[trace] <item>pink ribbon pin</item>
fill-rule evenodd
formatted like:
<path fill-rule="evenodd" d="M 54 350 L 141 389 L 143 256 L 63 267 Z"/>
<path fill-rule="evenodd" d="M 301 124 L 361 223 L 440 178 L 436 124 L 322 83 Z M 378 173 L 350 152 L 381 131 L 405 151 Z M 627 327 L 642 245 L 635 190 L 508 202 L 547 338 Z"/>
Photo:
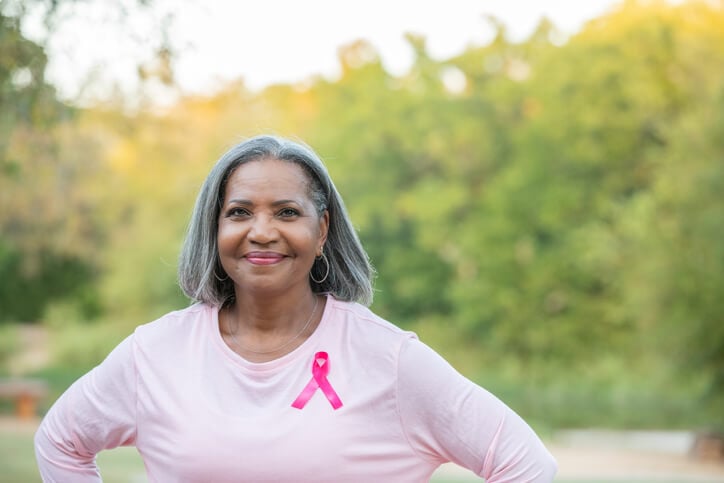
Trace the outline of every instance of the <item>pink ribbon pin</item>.
<path fill-rule="evenodd" d="M 322 391 L 334 409 L 336 410 L 343 406 L 339 397 L 332 387 L 327 378 L 329 371 L 329 358 L 327 352 L 316 352 L 312 365 L 312 377 L 306 386 L 292 404 L 293 408 L 302 409 L 306 405 L 318 388 Z"/>

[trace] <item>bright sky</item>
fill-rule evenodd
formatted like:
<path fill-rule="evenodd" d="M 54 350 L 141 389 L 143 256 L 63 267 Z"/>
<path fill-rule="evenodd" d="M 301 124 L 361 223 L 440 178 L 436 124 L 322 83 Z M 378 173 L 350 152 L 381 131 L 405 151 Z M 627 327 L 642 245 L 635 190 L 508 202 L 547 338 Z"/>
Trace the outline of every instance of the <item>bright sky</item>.
<path fill-rule="evenodd" d="M 124 88 L 133 85 L 138 61 L 152 54 L 145 39 L 158 35 L 155 21 L 172 11 L 174 18 L 168 35 L 179 54 L 175 67 L 176 79 L 184 92 L 211 92 L 220 82 L 242 78 L 248 87 L 256 89 L 272 83 L 289 83 L 302 81 L 316 75 L 334 78 L 339 69 L 337 53 L 339 47 L 361 38 L 368 40 L 377 50 L 387 71 L 395 75 L 403 74 L 411 63 L 411 52 L 404 38 L 406 32 L 425 35 L 430 55 L 438 59 L 454 56 L 470 45 L 484 44 L 491 39 L 491 29 L 484 16 L 493 15 L 505 24 L 512 38 L 518 40 L 526 37 L 544 14 L 566 34 L 575 33 L 585 21 L 603 14 L 617 4 L 616 0 L 381 0 L 349 1 L 331 0 L 154 0 L 153 10 L 129 16 L 125 30 L 113 28 L 120 22 L 109 21 L 108 4 L 99 0 L 91 3 L 78 2 L 72 15 L 64 22 L 50 49 L 49 79 L 60 88 L 61 96 L 74 98 L 86 84 L 86 91 L 103 96 L 102 90 L 115 81 Z M 135 0 L 120 0 L 122 4 L 135 5 Z"/>

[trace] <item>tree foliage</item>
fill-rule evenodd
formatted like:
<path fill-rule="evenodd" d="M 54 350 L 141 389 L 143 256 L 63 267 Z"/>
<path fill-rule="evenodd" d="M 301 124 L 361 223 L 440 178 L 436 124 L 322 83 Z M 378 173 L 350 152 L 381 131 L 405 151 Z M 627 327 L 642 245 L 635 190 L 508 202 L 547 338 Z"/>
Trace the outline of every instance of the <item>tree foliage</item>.
<path fill-rule="evenodd" d="M 2 209 L 0 220 L 0 271 L 3 281 L 0 285 L 0 320 L 34 321 L 41 318 L 45 306 L 52 301 L 66 297 L 76 297 L 86 315 L 93 314 L 95 304 L 87 293 L 93 278 L 92 261 L 77 243 L 100 236 L 94 228 L 91 215 L 86 218 L 91 208 L 83 191 L 76 191 L 79 186 L 90 181 L 82 173 L 92 167 L 82 165 L 83 156 L 71 157 L 65 151 L 71 147 L 66 141 L 74 111 L 56 100 L 54 90 L 45 80 L 44 71 L 47 59 L 41 46 L 23 37 L 18 17 L 7 16 L 0 10 L 0 202 Z M 90 150 L 93 146 L 87 145 L 83 149 Z"/>
<path fill-rule="evenodd" d="M 304 139 L 323 156 L 378 271 L 375 310 L 392 321 L 454 344 L 473 366 L 502 371 L 515 367 L 530 380 L 559 376 L 560 382 L 595 376 L 612 379 L 626 372 L 652 378 L 662 392 L 672 377 L 699 399 L 694 404 L 714 415 L 724 399 L 724 244 L 724 185 L 724 8 L 711 2 L 693 1 L 673 6 L 663 2 L 627 1 L 561 44 L 554 25 L 544 20 L 525 42 L 509 42 L 500 23 L 495 40 L 439 62 L 428 56 L 424 37 L 407 36 L 416 61 L 403 77 L 389 75 L 374 48 L 363 39 L 339 49 L 340 78 L 311 80 L 299 85 L 274 85 L 254 94 L 239 80 L 210 97 L 186 97 L 164 111 L 130 113 L 106 108 L 69 109 L 52 101 L 52 88 L 42 81 L 43 51 L 20 35 L 14 20 L 3 17 L 0 62 L 2 84 L 0 258 L 0 319 L 20 316 L 5 304 L 32 305 L 39 288 L 68 301 L 84 300 L 85 314 L 131 314 L 136 324 L 184 303 L 175 284 L 175 260 L 195 195 L 212 162 L 237 139 L 264 131 Z M 47 289 L 56 283 L 70 288 L 64 292 Z M 49 262 L 37 255 L 55 253 Z"/>

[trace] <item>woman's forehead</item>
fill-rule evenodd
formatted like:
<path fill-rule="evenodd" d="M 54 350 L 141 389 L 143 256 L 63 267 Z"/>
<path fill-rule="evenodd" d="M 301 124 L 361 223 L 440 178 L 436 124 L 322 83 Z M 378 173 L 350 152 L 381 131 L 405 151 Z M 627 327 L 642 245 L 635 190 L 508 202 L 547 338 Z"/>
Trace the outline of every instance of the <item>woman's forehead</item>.
<path fill-rule="evenodd" d="M 235 169 L 229 177 L 226 188 L 226 194 L 228 195 L 234 192 L 277 192 L 281 193 L 288 192 L 298 192 L 307 196 L 309 185 L 309 179 L 303 168 L 296 163 L 273 159 L 266 159 L 262 160 L 246 162 Z"/>

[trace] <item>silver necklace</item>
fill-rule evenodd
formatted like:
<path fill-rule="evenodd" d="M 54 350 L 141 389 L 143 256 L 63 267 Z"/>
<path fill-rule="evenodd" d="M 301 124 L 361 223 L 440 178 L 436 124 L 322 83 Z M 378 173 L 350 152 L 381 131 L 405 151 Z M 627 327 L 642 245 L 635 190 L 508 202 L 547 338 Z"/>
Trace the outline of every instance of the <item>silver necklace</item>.
<path fill-rule="evenodd" d="M 236 330 L 232 331 L 230 321 L 227 323 L 229 331 L 235 344 L 244 351 L 260 355 L 264 355 L 274 353 L 286 347 L 296 340 L 306 331 L 310 324 L 316 311 L 319 301 L 319 297 L 315 295 L 315 303 L 312 311 L 303 328 L 292 338 L 287 341 L 283 344 L 271 350 L 261 351 L 254 350 L 244 346 L 238 340 L 236 336 Z M 238 330 L 239 325 L 237 320 L 236 329 Z"/>

